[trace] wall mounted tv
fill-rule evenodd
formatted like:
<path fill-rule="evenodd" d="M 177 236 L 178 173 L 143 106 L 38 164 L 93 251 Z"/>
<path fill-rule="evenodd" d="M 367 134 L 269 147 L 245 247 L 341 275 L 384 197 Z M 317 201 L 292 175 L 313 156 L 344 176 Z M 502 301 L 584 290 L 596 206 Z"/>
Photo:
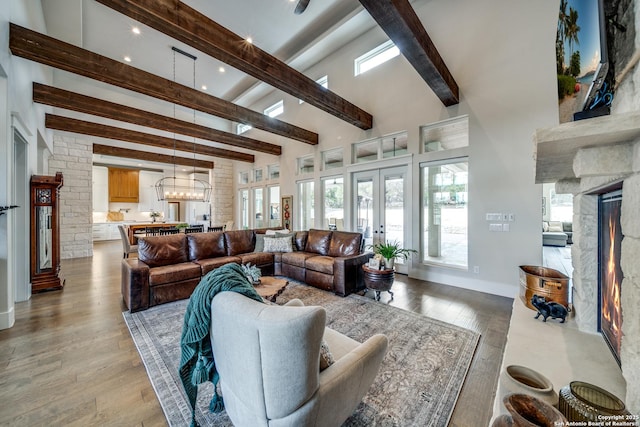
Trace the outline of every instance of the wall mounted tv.
<path fill-rule="evenodd" d="M 606 80 L 609 67 L 606 37 L 606 19 L 604 13 L 604 0 L 561 0 L 557 30 L 556 51 L 560 123 L 576 119 L 589 117 L 608 113 L 608 108 L 613 97 L 610 86 Z"/>

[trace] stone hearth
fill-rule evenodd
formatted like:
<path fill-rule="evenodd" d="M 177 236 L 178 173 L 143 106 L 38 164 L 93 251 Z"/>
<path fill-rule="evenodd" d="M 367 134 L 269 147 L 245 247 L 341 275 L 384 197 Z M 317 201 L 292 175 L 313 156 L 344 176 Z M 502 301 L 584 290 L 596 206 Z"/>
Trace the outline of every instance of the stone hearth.
<path fill-rule="evenodd" d="M 624 278 L 622 282 L 622 324 L 621 367 L 626 386 L 626 394 L 621 396 L 630 410 L 637 414 L 640 410 L 640 263 L 636 262 L 640 254 L 640 222 L 637 217 L 640 210 L 640 111 L 569 123 L 536 132 L 538 147 L 544 147 L 538 154 L 537 165 L 541 175 L 545 175 L 544 180 L 556 179 L 556 193 L 570 193 L 574 195 L 573 238 L 572 254 L 573 272 L 573 300 L 576 324 L 580 331 L 593 334 L 598 333 L 598 194 L 615 183 L 622 183 L 621 229 L 623 233 L 621 263 Z M 552 165 L 552 150 L 571 165 L 570 171 L 566 164 L 545 168 L 545 164 Z"/>

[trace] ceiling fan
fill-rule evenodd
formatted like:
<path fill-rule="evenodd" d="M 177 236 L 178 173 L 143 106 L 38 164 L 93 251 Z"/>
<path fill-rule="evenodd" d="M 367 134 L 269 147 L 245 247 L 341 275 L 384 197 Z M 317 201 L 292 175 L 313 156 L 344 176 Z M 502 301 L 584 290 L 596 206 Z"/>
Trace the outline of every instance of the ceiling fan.
<path fill-rule="evenodd" d="M 310 0 L 299 0 L 295 8 L 294 13 L 300 15 L 298 14 L 302 14 L 306 9 L 308 5 Z"/>

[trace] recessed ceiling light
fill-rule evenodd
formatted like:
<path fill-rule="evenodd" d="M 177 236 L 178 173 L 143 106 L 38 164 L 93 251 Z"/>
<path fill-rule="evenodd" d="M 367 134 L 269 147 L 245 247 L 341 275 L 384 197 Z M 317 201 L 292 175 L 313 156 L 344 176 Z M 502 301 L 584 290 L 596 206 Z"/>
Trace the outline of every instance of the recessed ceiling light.
<path fill-rule="evenodd" d="M 248 36 L 246 39 L 246 42 L 250 44 L 254 43 L 253 42 L 253 41 L 252 37 Z"/>
<path fill-rule="evenodd" d="M 139 28 L 140 27 L 133 26 L 131 30 L 134 34 L 138 35 L 142 33 L 141 32 Z"/>
<path fill-rule="evenodd" d="M 201 89 L 206 91 L 207 90 L 207 86 L 206 85 L 202 85 L 201 88 Z"/>
<path fill-rule="evenodd" d="M 143 165 L 140 163 L 139 163 L 136 165 L 140 167 Z"/>
<path fill-rule="evenodd" d="M 124 56 L 124 61 L 129 62 L 131 62 L 131 58 L 128 56 Z"/>
<path fill-rule="evenodd" d="M 219 68 L 219 72 L 222 73 L 226 72 L 225 71 L 225 68 L 221 66 Z"/>

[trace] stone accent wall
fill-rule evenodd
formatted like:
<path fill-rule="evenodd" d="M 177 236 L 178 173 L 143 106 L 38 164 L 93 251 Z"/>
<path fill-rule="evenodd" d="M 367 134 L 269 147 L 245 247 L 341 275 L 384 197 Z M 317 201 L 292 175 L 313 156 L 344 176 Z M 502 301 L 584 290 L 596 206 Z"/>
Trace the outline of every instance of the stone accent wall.
<path fill-rule="evenodd" d="M 598 213 L 597 196 L 579 194 L 573 197 L 573 244 L 571 249 L 572 255 L 572 263 L 574 268 L 573 277 L 573 293 L 572 297 L 575 313 L 576 323 L 581 331 L 593 333 L 597 331 L 598 321 L 597 311 L 598 287 L 598 238 L 597 229 Z"/>
<path fill-rule="evenodd" d="M 621 228 L 624 236 L 621 250 L 622 254 L 621 265 L 624 277 L 621 286 L 622 291 L 623 321 L 622 329 L 623 333 L 621 352 L 621 363 L 624 377 L 627 383 L 627 394 L 626 405 L 636 414 L 640 414 L 640 264 L 637 257 L 640 253 L 640 222 L 637 217 L 640 210 L 640 141 L 635 146 L 634 157 L 634 168 L 635 174 L 624 181 L 623 194 L 623 200 L 621 208 Z"/>
<path fill-rule="evenodd" d="M 54 134 L 53 154 L 49 159 L 49 174 L 54 174 L 59 171 L 63 173 L 63 186 L 60 190 L 59 208 L 60 222 L 60 243 L 61 259 L 93 256 L 92 227 L 91 221 L 92 215 L 92 143 L 86 140 Z"/>
<path fill-rule="evenodd" d="M 556 183 L 556 193 L 574 193 L 574 200 L 572 261 L 574 269 L 573 274 L 573 300 L 576 323 L 581 331 L 593 333 L 598 333 L 598 197 L 596 193 L 609 184 L 622 181 L 621 229 L 623 237 L 621 255 L 621 266 L 623 274 L 621 302 L 623 321 L 622 325 L 623 335 L 621 346 L 621 367 L 627 386 L 625 401 L 628 409 L 636 414 L 640 413 L 640 265 L 637 260 L 640 253 L 640 222 L 637 217 L 640 210 L 640 140 L 606 147 L 586 148 L 578 151 L 572 163 L 577 180 Z"/>
<path fill-rule="evenodd" d="M 214 167 L 211 173 L 212 196 L 211 203 L 212 224 L 225 224 L 227 221 L 234 220 L 234 205 L 233 162 L 221 159 L 216 159 Z"/>

